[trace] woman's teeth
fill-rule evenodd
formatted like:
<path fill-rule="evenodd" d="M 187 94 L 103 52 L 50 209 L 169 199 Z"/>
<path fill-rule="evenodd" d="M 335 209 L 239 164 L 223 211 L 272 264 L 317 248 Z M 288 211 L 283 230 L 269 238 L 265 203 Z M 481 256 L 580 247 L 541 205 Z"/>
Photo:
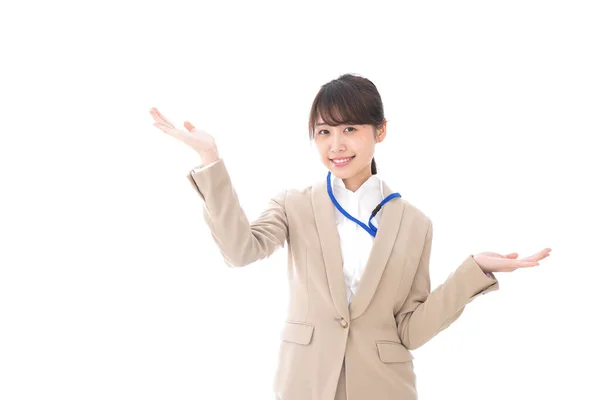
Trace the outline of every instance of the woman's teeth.
<path fill-rule="evenodd" d="M 332 160 L 333 163 L 337 166 L 343 166 L 348 164 L 354 157 L 350 157 L 348 158 L 336 160 Z"/>

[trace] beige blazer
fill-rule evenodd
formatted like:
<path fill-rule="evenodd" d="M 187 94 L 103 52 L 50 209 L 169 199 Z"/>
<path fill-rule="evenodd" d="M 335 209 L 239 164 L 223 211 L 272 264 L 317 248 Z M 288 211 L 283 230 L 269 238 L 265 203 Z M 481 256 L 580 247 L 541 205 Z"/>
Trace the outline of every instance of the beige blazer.
<path fill-rule="evenodd" d="M 231 267 L 242 267 L 271 255 L 276 250 L 288 243 L 289 303 L 287 317 L 282 326 L 279 361 L 274 381 L 274 391 L 280 400 L 333 400 L 344 359 L 345 363 L 347 400 L 418 399 L 411 351 L 421 346 L 456 320 L 468 303 L 478 296 L 500 288 L 494 275 L 486 276 L 472 256 L 468 256 L 446 280 L 434 290 L 430 290 L 429 264 L 432 242 L 432 222 L 426 215 L 402 197 L 392 199 L 381 208 L 381 220 L 365 270 L 355 296 L 348 306 L 342 267 L 342 258 L 333 205 L 328 195 L 325 178 L 303 190 L 293 189 L 283 190 L 270 199 L 267 208 L 251 223 L 241 207 L 224 162 L 222 158 L 208 169 L 188 172 L 188 178 L 203 202 L 203 216 L 227 265 Z M 394 193 L 384 181 L 384 196 Z"/>

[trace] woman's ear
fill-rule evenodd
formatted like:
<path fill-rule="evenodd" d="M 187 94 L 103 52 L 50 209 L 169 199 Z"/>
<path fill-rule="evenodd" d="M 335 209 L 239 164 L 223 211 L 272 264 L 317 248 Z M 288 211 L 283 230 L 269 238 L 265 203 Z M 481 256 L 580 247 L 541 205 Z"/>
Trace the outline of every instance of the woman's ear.
<path fill-rule="evenodd" d="M 377 143 L 382 142 L 386 135 L 386 126 L 387 122 L 385 119 L 380 128 L 376 128 L 376 141 Z"/>

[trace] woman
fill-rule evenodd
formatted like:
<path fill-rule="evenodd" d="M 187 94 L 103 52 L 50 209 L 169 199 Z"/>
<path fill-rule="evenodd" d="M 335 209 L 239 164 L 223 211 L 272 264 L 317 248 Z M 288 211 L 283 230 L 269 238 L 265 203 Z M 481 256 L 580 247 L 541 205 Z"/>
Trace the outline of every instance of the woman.
<path fill-rule="evenodd" d="M 323 85 L 314 100 L 309 117 L 309 138 L 315 142 L 322 162 L 329 171 L 327 177 L 302 190 L 290 189 L 279 192 L 255 221 L 249 222 L 241 207 L 223 160 L 219 156 L 214 137 L 185 121 L 186 131 L 178 129 L 154 108 L 150 111 L 158 128 L 188 144 L 200 154 L 202 165 L 190 171 L 187 177 L 203 202 L 203 216 L 228 266 L 241 267 L 269 256 L 288 242 L 290 298 L 287 317 L 281 332 L 279 360 L 274 386 L 277 400 L 314 400 L 417 399 L 417 391 L 411 351 L 421 346 L 456 320 L 469 302 L 478 296 L 500 288 L 494 273 L 539 265 L 539 261 L 549 255 L 549 247 L 530 257 L 518 259 L 516 253 L 503 255 L 491 252 L 469 255 L 447 279 L 434 290 L 430 290 L 429 264 L 432 242 L 432 222 L 423 212 L 391 190 L 378 174 L 374 158 L 375 145 L 386 137 L 386 125 L 381 98 L 374 84 L 368 79 L 356 75 L 346 74 Z"/>

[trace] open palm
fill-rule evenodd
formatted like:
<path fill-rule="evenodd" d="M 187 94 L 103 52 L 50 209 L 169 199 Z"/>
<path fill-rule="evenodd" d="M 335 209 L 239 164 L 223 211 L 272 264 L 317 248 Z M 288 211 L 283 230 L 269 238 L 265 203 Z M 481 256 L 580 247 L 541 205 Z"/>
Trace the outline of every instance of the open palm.
<path fill-rule="evenodd" d="M 207 154 L 212 154 L 217 153 L 216 144 L 214 137 L 204 130 L 195 128 L 189 121 L 184 121 L 184 127 L 188 130 L 177 129 L 174 124 L 161 114 L 156 107 L 153 107 L 149 110 L 151 115 L 155 121 L 154 126 L 155 126 L 164 132 L 180 140 L 191 147 L 203 156 Z"/>
<path fill-rule="evenodd" d="M 552 248 L 545 248 L 539 252 L 528 257 L 517 259 L 518 253 L 512 253 L 504 255 L 492 252 L 485 252 L 479 253 L 473 257 L 484 272 L 511 272 L 519 268 L 525 268 L 539 265 L 539 261 L 549 256 Z"/>

